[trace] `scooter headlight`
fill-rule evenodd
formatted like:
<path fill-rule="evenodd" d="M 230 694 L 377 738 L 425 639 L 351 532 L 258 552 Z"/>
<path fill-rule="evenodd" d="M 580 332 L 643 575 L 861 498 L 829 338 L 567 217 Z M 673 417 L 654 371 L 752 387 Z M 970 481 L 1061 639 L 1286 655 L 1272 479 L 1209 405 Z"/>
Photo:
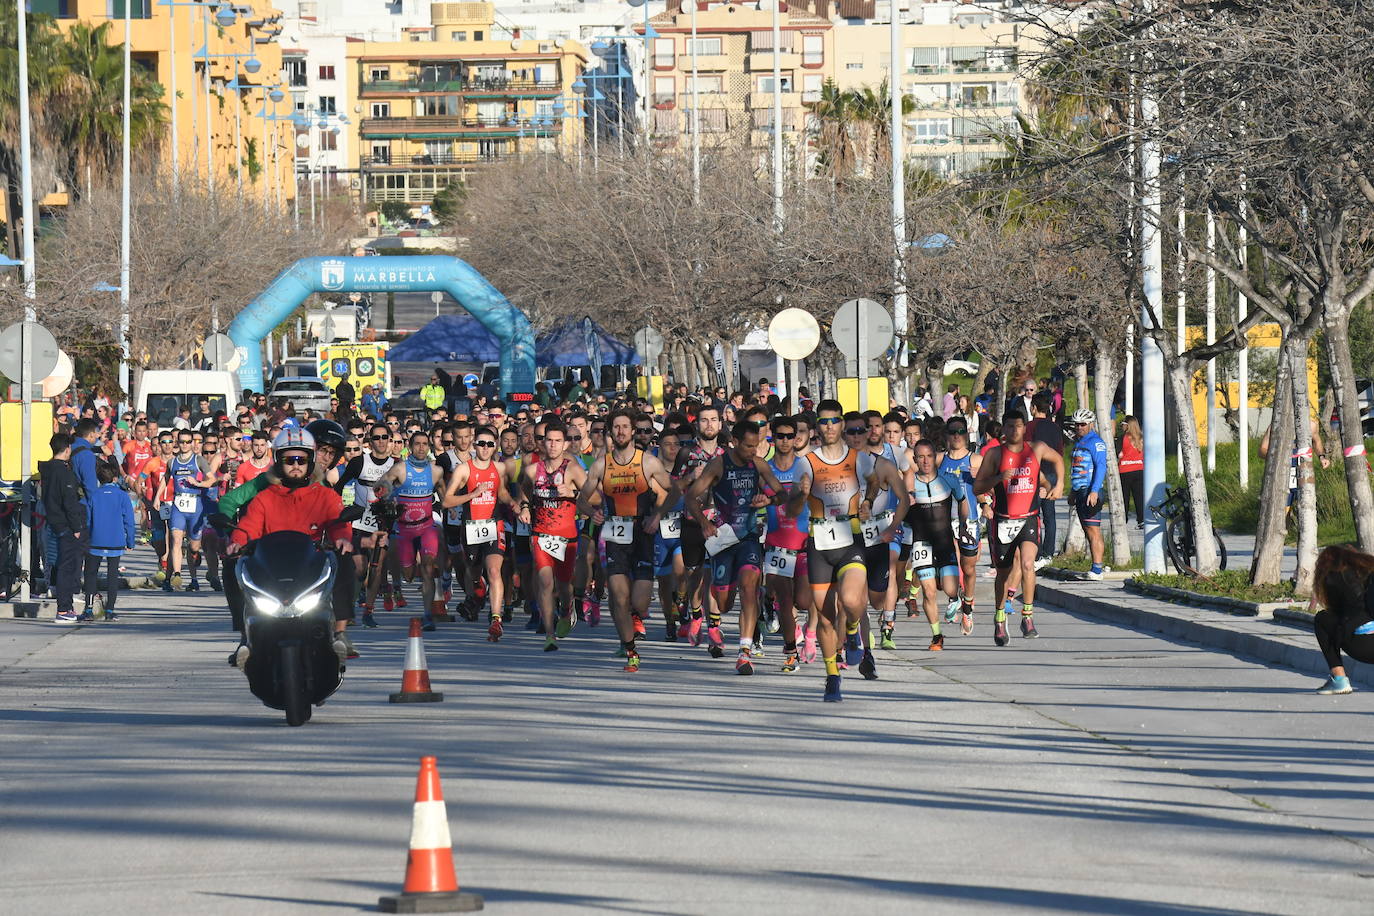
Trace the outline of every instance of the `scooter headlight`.
<path fill-rule="evenodd" d="M 318 607 L 323 597 L 323 589 L 321 588 L 303 594 L 298 597 L 292 602 L 291 609 L 295 614 L 304 614 L 309 613 Z"/>
<path fill-rule="evenodd" d="M 283 607 L 281 603 L 276 599 L 264 594 L 256 594 L 250 597 L 254 608 L 257 613 L 269 616 L 276 616 L 282 611 Z"/>

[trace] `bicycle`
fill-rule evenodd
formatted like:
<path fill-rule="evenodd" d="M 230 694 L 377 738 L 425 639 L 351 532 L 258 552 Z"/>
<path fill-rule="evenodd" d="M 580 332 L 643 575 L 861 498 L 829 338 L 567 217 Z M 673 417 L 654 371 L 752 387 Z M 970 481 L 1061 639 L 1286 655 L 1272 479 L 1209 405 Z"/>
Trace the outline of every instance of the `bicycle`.
<path fill-rule="evenodd" d="M 1165 522 L 1165 546 L 1171 562 L 1179 573 L 1196 576 L 1196 547 L 1193 517 L 1189 490 L 1185 487 L 1171 487 L 1166 485 L 1165 498 L 1158 503 L 1150 506 L 1151 511 Z M 1227 569 L 1227 552 L 1220 536 L 1213 526 L 1212 532 L 1219 561 L 1219 569 Z"/>
<path fill-rule="evenodd" d="M 20 561 L 20 553 L 22 513 L 22 501 L 18 492 L 7 489 L 0 491 L 0 599 L 10 599 L 16 593 L 24 575 Z"/>

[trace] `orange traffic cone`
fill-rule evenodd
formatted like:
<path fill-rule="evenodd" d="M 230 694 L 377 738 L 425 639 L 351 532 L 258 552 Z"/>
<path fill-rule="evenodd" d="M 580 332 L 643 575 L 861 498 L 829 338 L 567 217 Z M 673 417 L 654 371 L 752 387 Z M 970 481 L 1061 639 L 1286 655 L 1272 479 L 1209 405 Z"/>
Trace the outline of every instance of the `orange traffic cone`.
<path fill-rule="evenodd" d="M 431 690 L 427 665 L 424 653 L 421 618 L 411 618 L 402 687 L 401 692 L 391 694 L 389 698 L 391 703 L 432 702 L 442 701 L 443 694 Z"/>
<path fill-rule="evenodd" d="M 416 913 L 474 911 L 484 909 L 482 896 L 460 891 L 455 873 L 448 821 L 435 756 L 425 756 L 420 759 L 404 887 L 400 895 L 380 897 L 379 910 L 389 913 Z"/>

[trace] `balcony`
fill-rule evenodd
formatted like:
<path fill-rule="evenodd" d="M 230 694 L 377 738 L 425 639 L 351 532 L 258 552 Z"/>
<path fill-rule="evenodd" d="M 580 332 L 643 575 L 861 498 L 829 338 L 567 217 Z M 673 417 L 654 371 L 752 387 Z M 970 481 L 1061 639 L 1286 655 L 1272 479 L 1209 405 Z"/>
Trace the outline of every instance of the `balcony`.
<path fill-rule="evenodd" d="M 516 137 L 520 136 L 537 137 L 554 136 L 558 131 L 560 126 L 542 127 L 527 121 L 512 127 L 504 117 L 459 116 L 432 116 L 405 118 L 369 118 L 362 121 L 359 134 L 366 139 L 408 138 L 412 139 L 458 137 Z"/>
<path fill-rule="evenodd" d="M 774 53 L 769 49 L 750 51 L 747 58 L 747 66 L 750 71 L 761 72 L 768 72 L 774 70 Z M 783 50 L 778 55 L 778 67 L 782 70 L 793 70 L 801 67 L 801 55 L 789 50 Z"/>
<path fill-rule="evenodd" d="M 449 168 L 511 159 L 517 155 L 512 152 L 460 152 L 440 154 L 419 154 L 410 156 L 390 157 L 362 157 L 360 163 L 362 168 L 372 171 L 386 170 L 395 171 L 412 171 Z"/>
<path fill-rule="evenodd" d="M 558 95 L 562 88 L 557 80 L 534 81 L 530 80 L 470 79 L 436 80 L 407 79 L 403 80 L 378 80 L 363 82 L 359 96 L 392 96 L 406 94 L 439 93 L 459 93 L 471 96 L 525 96 Z"/>
<path fill-rule="evenodd" d="M 731 57 L 726 54 L 700 54 L 696 55 L 696 67 L 698 71 L 723 71 L 732 69 Z M 692 54 L 680 54 L 677 59 L 677 66 L 680 71 L 690 73 L 693 67 Z"/>
<path fill-rule="evenodd" d="M 771 109 L 774 105 L 774 93 L 764 91 L 749 93 L 748 107 L 752 109 Z M 781 107 L 785 109 L 800 107 L 802 93 L 785 91 L 779 94 Z"/>
<path fill-rule="evenodd" d="M 389 95 L 415 93 L 457 92 L 463 89 L 462 79 L 446 80 L 424 80 L 418 79 L 388 80 L 375 80 L 363 82 L 360 91 L 362 95 L 376 94 Z"/>

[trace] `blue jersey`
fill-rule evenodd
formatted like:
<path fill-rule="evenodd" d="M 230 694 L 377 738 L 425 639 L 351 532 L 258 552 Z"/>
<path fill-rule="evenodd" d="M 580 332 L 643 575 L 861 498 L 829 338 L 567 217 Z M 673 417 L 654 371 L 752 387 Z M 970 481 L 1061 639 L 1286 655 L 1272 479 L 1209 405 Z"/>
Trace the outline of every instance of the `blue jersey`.
<path fill-rule="evenodd" d="M 395 492 L 397 497 L 411 499 L 433 497 L 435 484 L 433 473 L 433 464 L 429 461 L 419 462 L 407 457 L 405 479 Z"/>
<path fill-rule="evenodd" d="M 1098 492 L 1102 487 L 1107 468 L 1107 446 L 1095 429 L 1083 436 L 1075 445 L 1071 454 L 1070 478 L 1072 491 L 1081 491 Z"/>
<path fill-rule="evenodd" d="M 802 477 L 809 476 L 809 463 L 803 459 L 794 455 L 791 467 L 785 471 L 778 466 L 775 459 L 767 461 L 770 469 L 789 496 L 794 492 Z M 767 531 L 771 533 L 780 530 L 780 516 L 785 520 L 787 528 L 795 530 L 804 535 L 809 532 L 809 514 L 803 510 L 796 519 L 787 516 L 784 508 L 771 505 L 766 508 Z"/>
<path fill-rule="evenodd" d="M 752 502 L 759 489 L 759 477 L 757 469 L 752 461 L 746 465 L 736 464 L 728 452 L 721 456 L 722 466 L 721 478 L 712 486 L 712 495 L 721 523 L 730 525 L 741 539 L 753 533 L 757 514 Z"/>
<path fill-rule="evenodd" d="M 955 477 L 963 483 L 964 497 L 971 507 L 977 506 L 977 499 L 974 490 L 974 477 L 971 467 L 972 451 L 959 458 L 954 458 L 947 453 L 937 469 L 940 474 Z"/>
<path fill-rule="evenodd" d="M 191 485 L 191 481 L 200 481 L 204 479 L 205 475 L 202 470 L 198 457 L 194 455 L 184 460 L 174 456 L 167 464 L 167 474 L 171 477 L 173 486 L 173 493 L 177 495 L 189 494 L 197 498 L 202 498 L 206 492 L 204 488 Z"/>

